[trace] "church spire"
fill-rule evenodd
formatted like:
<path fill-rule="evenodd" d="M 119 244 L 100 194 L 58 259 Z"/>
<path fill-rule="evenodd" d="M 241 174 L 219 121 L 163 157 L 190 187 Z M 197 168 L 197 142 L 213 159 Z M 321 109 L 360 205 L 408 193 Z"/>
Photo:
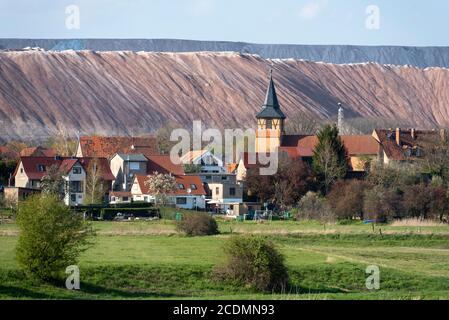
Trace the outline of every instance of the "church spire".
<path fill-rule="evenodd" d="M 270 69 L 269 85 L 268 87 L 264 104 L 262 107 L 262 111 L 255 117 L 260 118 L 277 118 L 284 119 L 286 118 L 283 112 L 281 111 L 277 96 L 275 87 L 272 74 L 274 70 Z"/>

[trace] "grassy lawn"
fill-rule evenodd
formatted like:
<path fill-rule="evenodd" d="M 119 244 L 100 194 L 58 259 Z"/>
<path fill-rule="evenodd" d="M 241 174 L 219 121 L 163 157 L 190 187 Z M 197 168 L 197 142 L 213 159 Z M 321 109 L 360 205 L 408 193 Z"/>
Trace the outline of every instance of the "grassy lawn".
<path fill-rule="evenodd" d="M 382 235 L 376 226 L 374 233 L 370 225 L 332 225 L 325 227 L 313 222 L 274 222 L 262 224 L 251 222 L 240 223 L 219 221 L 221 236 L 188 238 L 177 234 L 174 223 L 170 221 L 149 222 L 98 222 L 93 224 L 98 233 L 94 245 L 82 255 L 79 265 L 81 272 L 81 291 L 73 292 L 64 289 L 64 283 L 54 286 L 38 283 L 26 278 L 17 268 L 14 253 L 18 231 L 15 224 L 0 224 L 0 298 L 13 298 L 132 299 L 319 299 L 449 299 L 449 227 L 444 226 L 428 227 L 402 227 L 382 226 Z M 230 236 L 236 233 L 262 234 L 274 241 L 285 255 L 291 279 L 292 289 L 284 294 L 260 294 L 247 288 L 216 282 L 211 276 L 214 265 L 223 262 L 222 248 Z M 381 270 L 381 290 L 373 292 L 365 288 L 365 268 L 370 265 L 378 265 Z"/>

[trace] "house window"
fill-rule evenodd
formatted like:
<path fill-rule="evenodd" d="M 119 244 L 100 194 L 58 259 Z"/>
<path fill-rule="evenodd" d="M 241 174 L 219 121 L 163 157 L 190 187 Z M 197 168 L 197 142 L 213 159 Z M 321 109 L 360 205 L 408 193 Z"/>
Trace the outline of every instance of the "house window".
<path fill-rule="evenodd" d="M 125 202 L 129 201 L 129 197 L 124 197 L 123 196 L 122 201 Z"/>
<path fill-rule="evenodd" d="M 228 179 L 228 177 L 227 176 L 223 176 L 220 178 L 224 181 L 227 181 Z"/>
<path fill-rule="evenodd" d="M 71 202 L 76 202 L 76 194 L 72 194 L 71 197 Z"/>
<path fill-rule="evenodd" d="M 113 195 L 111 198 L 111 202 L 115 202 L 116 200 L 116 199 Z"/>
<path fill-rule="evenodd" d="M 229 193 L 231 196 L 235 196 L 236 194 L 236 189 L 233 187 L 229 189 Z"/>
<path fill-rule="evenodd" d="M 72 173 L 73 171 L 73 174 L 77 175 L 81 174 L 81 167 L 74 167 Z"/>
<path fill-rule="evenodd" d="M 185 188 L 186 187 L 182 184 L 178 184 L 178 188 L 181 190 L 184 190 Z"/>
<path fill-rule="evenodd" d="M 22 169 L 21 167 L 20 172 L 23 173 L 24 171 L 23 167 Z"/>
<path fill-rule="evenodd" d="M 144 196 L 144 202 L 149 202 L 148 199 L 149 201 L 149 197 L 148 196 Z"/>
<path fill-rule="evenodd" d="M 195 184 L 191 184 L 190 186 L 191 190 L 197 190 L 197 186 Z"/>
<path fill-rule="evenodd" d="M 37 168 L 39 172 L 45 172 L 46 170 L 46 166 L 44 165 L 38 165 Z"/>
<path fill-rule="evenodd" d="M 176 204 L 179 205 L 186 205 L 187 203 L 187 198 L 183 197 L 180 197 L 176 198 Z"/>
<path fill-rule="evenodd" d="M 77 193 L 82 193 L 83 191 L 83 186 L 82 181 L 71 181 L 70 184 L 70 192 Z"/>
<path fill-rule="evenodd" d="M 139 162 L 130 162 L 130 170 L 138 170 L 140 169 L 140 165 Z"/>
<path fill-rule="evenodd" d="M 220 191 L 219 187 L 216 187 L 216 195 L 219 195 Z"/>
<path fill-rule="evenodd" d="M 205 180 L 211 180 L 212 178 L 212 176 L 205 176 Z"/>

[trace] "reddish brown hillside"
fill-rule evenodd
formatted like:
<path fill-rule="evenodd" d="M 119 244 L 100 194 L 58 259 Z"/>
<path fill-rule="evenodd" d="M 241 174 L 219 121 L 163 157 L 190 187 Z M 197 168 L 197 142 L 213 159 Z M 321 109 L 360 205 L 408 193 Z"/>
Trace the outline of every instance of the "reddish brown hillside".
<path fill-rule="evenodd" d="M 338 65 L 291 60 L 266 60 L 257 56 L 228 53 L 153 53 L 72 51 L 58 52 L 24 51 L 22 52 L 0 52 L 0 135 L 4 137 L 18 137 L 39 138 L 52 133 L 59 128 L 72 132 L 79 130 L 83 133 L 116 134 L 135 134 L 152 132 L 170 119 L 191 126 L 192 119 L 200 119 L 212 126 L 254 125 L 254 116 L 264 99 L 268 70 L 272 62 L 280 101 L 285 112 L 289 117 L 299 110 L 309 110 L 323 118 L 336 116 L 338 101 L 348 106 L 347 116 L 380 117 L 406 119 L 422 126 L 449 124 L 449 69 L 423 69 L 408 67 L 382 66 L 375 64 Z"/>

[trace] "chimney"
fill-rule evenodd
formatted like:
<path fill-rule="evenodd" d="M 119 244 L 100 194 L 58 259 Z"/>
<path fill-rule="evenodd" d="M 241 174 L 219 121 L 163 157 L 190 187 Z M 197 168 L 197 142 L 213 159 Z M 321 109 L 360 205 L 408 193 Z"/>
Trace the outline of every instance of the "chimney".
<path fill-rule="evenodd" d="M 401 133 L 401 129 L 399 128 L 396 129 L 396 134 L 395 136 L 397 145 L 400 147 L 401 147 L 401 139 L 400 135 Z"/>
<path fill-rule="evenodd" d="M 416 140 L 416 131 L 413 127 L 411 130 L 411 136 L 413 140 Z"/>

